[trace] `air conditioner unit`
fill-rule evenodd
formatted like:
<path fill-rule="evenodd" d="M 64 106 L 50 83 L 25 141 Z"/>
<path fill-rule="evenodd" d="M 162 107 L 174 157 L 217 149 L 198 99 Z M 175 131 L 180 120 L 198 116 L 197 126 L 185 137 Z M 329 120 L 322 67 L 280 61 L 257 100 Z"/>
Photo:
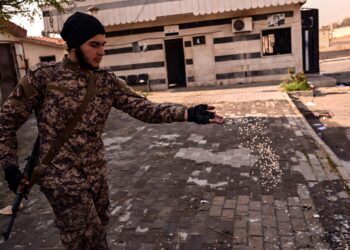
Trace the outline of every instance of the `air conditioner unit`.
<path fill-rule="evenodd" d="M 253 30 L 253 22 L 252 17 L 244 17 L 246 18 L 242 18 L 232 19 L 232 29 L 234 33 L 247 32 L 249 32 Z"/>

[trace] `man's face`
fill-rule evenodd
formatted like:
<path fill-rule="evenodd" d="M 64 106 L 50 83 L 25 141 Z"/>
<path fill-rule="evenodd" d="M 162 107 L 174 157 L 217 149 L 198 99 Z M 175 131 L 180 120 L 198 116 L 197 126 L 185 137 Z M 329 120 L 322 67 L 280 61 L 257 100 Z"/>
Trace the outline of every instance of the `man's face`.
<path fill-rule="evenodd" d="M 106 39 L 105 35 L 100 34 L 93 37 L 80 46 L 75 52 L 78 60 L 81 65 L 88 68 L 95 69 L 99 68 L 101 62 L 104 55 L 105 55 L 104 48 L 104 47 L 106 43 Z"/>

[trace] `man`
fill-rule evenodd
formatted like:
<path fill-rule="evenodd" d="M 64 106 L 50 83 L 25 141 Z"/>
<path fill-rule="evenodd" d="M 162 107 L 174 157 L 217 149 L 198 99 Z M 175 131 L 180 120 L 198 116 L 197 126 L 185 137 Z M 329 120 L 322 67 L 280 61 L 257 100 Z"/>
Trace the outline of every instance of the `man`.
<path fill-rule="evenodd" d="M 270 21 L 268 26 L 271 27 L 276 26 L 280 26 L 284 24 L 285 23 L 284 19 L 284 15 L 282 14 L 275 14 L 271 20 Z"/>
<path fill-rule="evenodd" d="M 24 180 L 22 174 L 18 168 L 16 131 L 28 118 L 34 109 L 41 142 L 38 166 L 44 167 L 38 183 L 42 191 L 49 201 L 56 216 L 56 225 L 59 229 L 63 245 L 68 249 L 108 249 L 106 237 L 106 228 L 109 218 L 109 207 L 106 163 L 101 136 L 111 107 L 119 109 L 142 121 L 151 123 L 192 121 L 201 124 L 215 123 L 223 124 L 223 117 L 207 110 L 212 108 L 204 105 L 188 108 L 182 105 L 174 104 L 156 104 L 137 94 L 120 79 L 116 78 L 114 74 L 105 69 L 99 67 L 104 55 L 104 46 L 106 42 L 105 31 L 101 23 L 92 16 L 78 12 L 68 18 L 60 34 L 67 44 L 69 54 L 62 62 L 41 64 L 27 73 L 0 110 L 0 164 L 5 172 L 5 177 L 11 190 L 15 192 L 20 184 Z M 81 118 L 62 147 L 56 153 L 50 162 L 45 165 L 43 162 L 51 147 L 55 147 L 56 140 L 64 130 L 67 122 L 71 120 L 87 92 L 90 79 L 93 74 L 95 92 Z"/>

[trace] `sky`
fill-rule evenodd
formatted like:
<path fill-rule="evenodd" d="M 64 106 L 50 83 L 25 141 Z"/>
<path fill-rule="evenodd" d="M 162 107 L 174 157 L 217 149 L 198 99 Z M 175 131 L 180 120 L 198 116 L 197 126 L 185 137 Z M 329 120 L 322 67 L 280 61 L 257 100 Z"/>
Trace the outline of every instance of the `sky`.
<path fill-rule="evenodd" d="M 348 0 L 308 0 L 306 4 L 302 7 L 307 8 L 315 8 L 319 9 L 320 26 L 342 21 L 345 17 L 350 17 L 350 1 Z"/>
<path fill-rule="evenodd" d="M 320 21 L 320 27 L 334 22 L 339 22 L 346 17 L 350 17 L 350 0 L 308 0 L 306 4 L 302 7 L 307 8 L 315 8 L 319 9 Z M 28 36 L 40 36 L 43 29 L 43 22 L 41 17 L 37 17 L 34 22 L 35 23 L 30 23 L 22 18 L 15 18 L 10 20 L 24 28 L 28 30 Z"/>

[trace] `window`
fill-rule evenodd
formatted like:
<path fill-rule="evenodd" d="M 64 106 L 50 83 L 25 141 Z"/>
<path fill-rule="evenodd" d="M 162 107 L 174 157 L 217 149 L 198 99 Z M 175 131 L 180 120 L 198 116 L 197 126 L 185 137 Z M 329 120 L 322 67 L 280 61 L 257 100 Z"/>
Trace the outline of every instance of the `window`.
<path fill-rule="evenodd" d="M 291 49 L 291 29 L 289 28 L 286 28 L 282 29 L 264 30 L 262 33 L 263 37 L 262 41 L 263 45 L 263 55 L 266 56 L 272 55 L 289 54 L 292 52 Z"/>
<path fill-rule="evenodd" d="M 194 47 L 196 45 L 202 45 L 206 43 L 205 38 L 205 36 L 196 36 L 198 37 L 193 37 L 193 43 Z"/>
<path fill-rule="evenodd" d="M 40 62 L 51 62 L 51 61 L 55 62 L 56 60 L 55 56 L 53 55 L 51 56 L 41 56 L 40 58 Z"/>
<path fill-rule="evenodd" d="M 135 53 L 137 53 L 141 51 L 140 45 L 139 42 L 132 42 L 132 51 Z"/>

